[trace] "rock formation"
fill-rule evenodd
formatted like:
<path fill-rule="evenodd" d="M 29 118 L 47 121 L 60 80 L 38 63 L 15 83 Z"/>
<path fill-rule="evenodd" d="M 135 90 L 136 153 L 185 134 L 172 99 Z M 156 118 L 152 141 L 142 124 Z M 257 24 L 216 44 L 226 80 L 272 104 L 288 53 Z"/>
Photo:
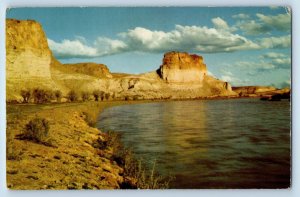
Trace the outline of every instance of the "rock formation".
<path fill-rule="evenodd" d="M 169 52 L 165 54 L 161 66 L 157 71 L 136 75 L 110 73 L 107 67 L 102 64 L 91 63 L 63 64 L 56 60 L 48 46 L 47 39 L 40 24 L 31 20 L 19 21 L 21 20 L 7 19 L 6 36 L 7 62 L 6 66 L 7 80 L 7 101 L 17 101 L 22 102 L 22 98 L 20 95 L 21 89 L 29 89 L 38 88 L 54 90 L 61 90 L 64 96 L 71 90 L 75 90 L 79 93 L 86 91 L 92 92 L 95 90 L 100 90 L 109 93 L 115 99 L 133 98 L 140 99 L 157 99 L 166 98 L 177 99 L 221 96 L 238 95 L 231 90 L 230 84 L 207 75 L 207 69 L 201 56 L 180 52 Z"/>
<path fill-rule="evenodd" d="M 8 100 L 11 97 L 15 98 L 19 96 L 20 89 L 25 89 L 28 87 L 38 86 L 44 88 L 48 88 L 55 89 L 56 85 L 51 78 L 50 66 L 52 55 L 48 45 L 45 33 L 44 33 L 40 24 L 34 21 L 30 20 L 22 20 L 7 19 L 6 22 L 6 77 L 7 83 Z"/>
<path fill-rule="evenodd" d="M 248 97 L 265 97 L 270 98 L 274 95 L 279 94 L 289 94 L 290 92 L 290 88 L 278 89 L 274 88 L 276 87 L 268 86 L 243 86 L 241 87 L 234 87 L 231 89 L 239 95 L 239 96 Z"/>
<path fill-rule="evenodd" d="M 163 63 L 160 67 L 159 72 L 161 76 L 166 82 L 171 83 L 185 83 L 194 82 L 198 83 L 202 81 L 204 77 L 207 73 L 206 65 L 203 62 L 203 58 L 204 57 L 193 54 L 194 55 L 190 55 L 187 53 L 173 52 L 169 52 L 165 54 L 163 59 Z"/>
<path fill-rule="evenodd" d="M 92 63 L 78 63 L 74 64 L 63 64 L 63 66 L 61 68 L 65 70 L 66 72 L 70 71 L 72 72 L 84 74 L 100 78 L 112 78 L 112 76 L 109 70 L 106 65 L 102 64 Z"/>

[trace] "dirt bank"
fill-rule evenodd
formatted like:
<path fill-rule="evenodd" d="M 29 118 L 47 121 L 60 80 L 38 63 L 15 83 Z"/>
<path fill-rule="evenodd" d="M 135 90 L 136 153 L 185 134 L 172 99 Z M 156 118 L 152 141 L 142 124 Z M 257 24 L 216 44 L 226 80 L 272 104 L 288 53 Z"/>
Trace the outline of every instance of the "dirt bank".
<path fill-rule="evenodd" d="M 120 188 L 124 181 L 124 169 L 114 161 L 108 158 L 113 153 L 110 148 L 100 151 L 92 145 L 97 139 L 102 139 L 104 134 L 97 129 L 88 125 L 82 112 L 89 113 L 90 118 L 95 119 L 104 108 L 123 104 L 140 103 L 139 101 L 124 101 L 120 102 L 102 102 L 72 103 L 56 104 L 34 105 L 7 105 L 7 187 L 13 189 L 113 189 Z M 41 118 L 45 118 L 49 123 L 50 128 L 48 133 L 47 143 L 38 143 L 31 140 L 25 140 L 18 137 L 23 133 L 28 122 L 36 117 Z"/>

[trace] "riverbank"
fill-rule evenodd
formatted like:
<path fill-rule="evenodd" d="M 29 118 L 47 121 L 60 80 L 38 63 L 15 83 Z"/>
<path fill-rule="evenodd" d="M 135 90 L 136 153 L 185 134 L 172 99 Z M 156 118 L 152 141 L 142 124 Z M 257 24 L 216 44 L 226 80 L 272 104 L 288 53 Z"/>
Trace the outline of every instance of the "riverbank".
<path fill-rule="evenodd" d="M 99 113 L 104 109 L 108 107 L 126 104 L 141 103 L 145 101 L 114 101 L 110 102 L 94 102 L 33 105 L 29 104 L 25 105 L 7 105 L 7 187 L 11 189 L 115 189 L 122 188 L 128 179 L 124 174 L 124 170 L 121 165 L 109 158 L 114 154 L 112 148 L 108 147 L 102 150 L 95 148 L 95 142 L 100 143 L 105 139 L 106 135 L 97 129 L 90 126 L 91 121 L 95 121 Z M 29 121 L 36 118 L 45 119 L 49 122 L 49 130 L 46 143 L 37 143 L 36 141 L 23 139 L 20 137 L 24 132 Z"/>

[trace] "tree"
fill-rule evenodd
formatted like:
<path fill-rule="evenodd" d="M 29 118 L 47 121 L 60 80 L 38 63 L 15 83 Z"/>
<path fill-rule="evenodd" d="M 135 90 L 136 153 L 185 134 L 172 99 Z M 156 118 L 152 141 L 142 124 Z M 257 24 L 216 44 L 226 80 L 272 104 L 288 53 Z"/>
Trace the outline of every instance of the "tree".
<path fill-rule="evenodd" d="M 33 90 L 32 95 L 35 103 L 41 104 L 42 103 L 50 102 L 53 97 L 53 93 L 51 91 L 38 88 L 37 88 Z"/>
<path fill-rule="evenodd" d="M 94 92 L 93 90 L 93 95 L 95 99 L 95 101 L 99 101 L 99 99 L 100 97 L 102 101 L 104 99 L 104 95 L 105 93 L 104 92 L 99 90 L 95 90 Z"/>
<path fill-rule="evenodd" d="M 61 102 L 62 94 L 63 93 L 59 90 L 57 90 L 54 92 L 54 96 L 57 101 L 57 102 Z"/>
<path fill-rule="evenodd" d="M 83 102 L 84 101 L 85 101 L 89 100 L 90 94 L 89 92 L 83 91 L 81 94 Z"/>
<path fill-rule="evenodd" d="M 78 100 L 78 96 L 76 92 L 73 90 L 71 90 L 68 94 L 67 96 L 69 101 L 72 102 L 77 101 Z"/>
<path fill-rule="evenodd" d="M 109 93 L 105 93 L 105 99 L 108 100 L 109 100 L 110 94 Z"/>
<path fill-rule="evenodd" d="M 28 103 L 31 97 L 31 91 L 29 90 L 21 90 L 21 95 L 23 98 L 23 103 Z"/>

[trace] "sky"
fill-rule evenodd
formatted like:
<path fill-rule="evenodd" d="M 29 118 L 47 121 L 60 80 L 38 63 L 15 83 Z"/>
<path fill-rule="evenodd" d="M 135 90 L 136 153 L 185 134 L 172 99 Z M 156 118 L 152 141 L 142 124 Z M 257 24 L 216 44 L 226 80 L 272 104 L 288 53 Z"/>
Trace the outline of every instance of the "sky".
<path fill-rule="evenodd" d="M 234 86 L 257 85 L 271 85 L 280 88 L 290 86 L 291 64 L 291 15 L 288 9 L 284 7 L 109 7 L 100 7 L 96 8 L 15 8 L 7 10 L 7 18 L 24 19 L 33 19 L 41 24 L 47 36 L 49 46 L 57 59 L 63 63 L 94 62 L 106 64 L 111 72 L 120 72 L 137 74 L 156 70 L 162 63 L 163 54 L 169 51 L 175 51 L 186 52 L 203 56 L 210 75 L 222 80 L 229 82 Z"/>

